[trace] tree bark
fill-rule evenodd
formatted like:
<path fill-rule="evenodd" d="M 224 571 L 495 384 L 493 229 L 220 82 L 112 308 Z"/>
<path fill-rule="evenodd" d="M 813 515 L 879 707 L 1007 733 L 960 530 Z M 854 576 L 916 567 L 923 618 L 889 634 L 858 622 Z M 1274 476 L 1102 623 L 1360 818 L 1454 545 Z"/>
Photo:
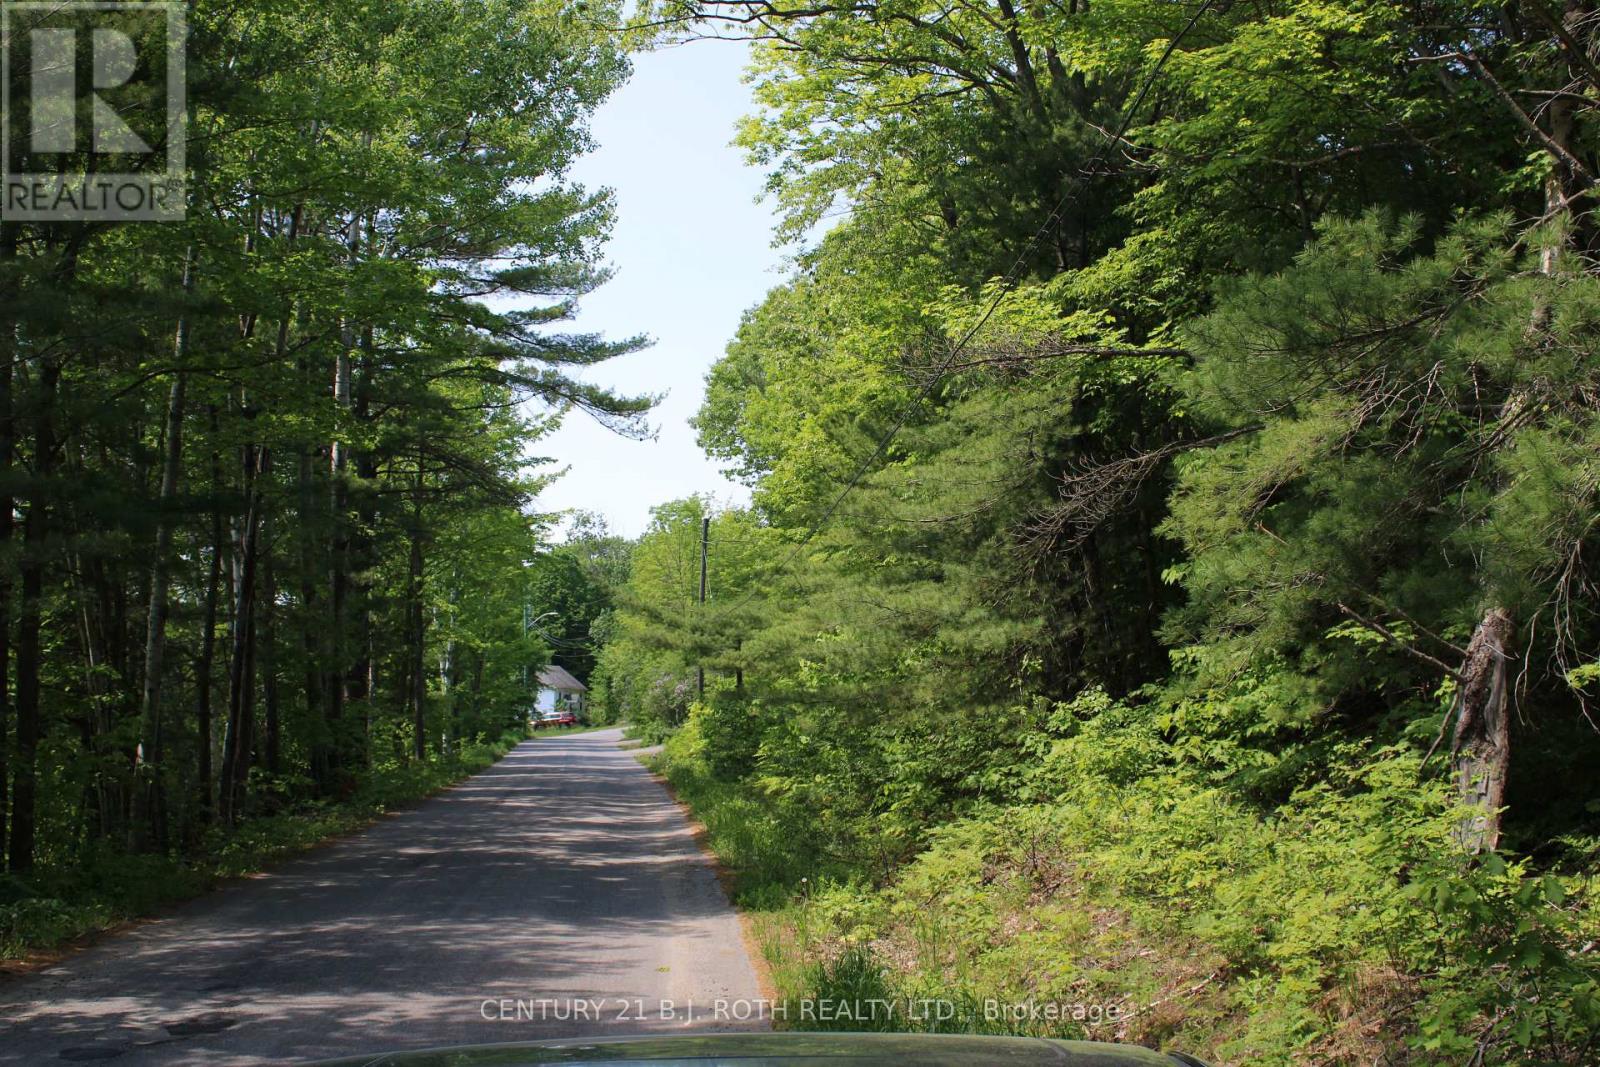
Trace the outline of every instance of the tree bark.
<path fill-rule="evenodd" d="M 426 684 L 424 658 L 425 632 L 425 618 L 422 600 L 424 573 L 424 561 L 419 505 L 410 540 L 409 574 L 407 596 L 407 620 L 408 698 L 410 716 L 413 728 L 413 756 L 420 764 L 426 760 Z"/>
<path fill-rule="evenodd" d="M 48 489 L 56 451 L 54 416 L 56 394 L 61 372 L 58 364 L 46 359 L 40 367 L 34 418 L 34 469 L 23 533 L 23 549 L 20 570 L 21 598 L 17 638 L 16 720 L 16 760 L 13 772 L 13 806 L 8 869 L 18 873 L 31 870 L 35 861 L 37 749 L 42 735 L 40 700 L 41 628 L 44 558 L 49 531 Z"/>
<path fill-rule="evenodd" d="M 219 775 L 219 816 L 227 826 L 236 822 L 250 761 L 253 731 L 255 600 L 261 505 L 260 481 L 267 462 L 266 447 L 254 444 L 243 447 L 243 469 L 247 502 L 239 530 L 234 566 L 235 599 L 232 616 L 228 716 L 224 734 L 223 757 Z"/>
<path fill-rule="evenodd" d="M 311 448 L 300 450 L 298 475 L 300 542 L 300 584 L 301 634 L 304 660 L 303 697 L 308 723 L 314 723 L 322 714 L 322 646 L 318 626 L 317 558 L 315 529 L 316 509 L 314 486 L 314 468 Z M 332 744 L 325 727 L 315 734 L 311 749 L 311 772 L 320 794 L 327 795 L 333 791 L 333 781 L 337 768 Z"/>
<path fill-rule="evenodd" d="M 268 772 L 276 776 L 281 770 L 281 729 L 277 666 L 276 627 L 278 590 L 272 515 L 264 510 L 259 534 L 261 579 L 260 622 L 263 649 L 261 679 L 265 721 L 263 761 Z M 279 318 L 274 345 L 274 364 L 283 365 L 287 359 L 294 304 L 290 300 Z M 304 218 L 304 203 L 297 203 L 291 212 L 285 243 L 290 250 L 296 245 Z M 264 463 L 271 463 L 268 456 Z"/>
<path fill-rule="evenodd" d="M 1512 635 L 1511 615 L 1499 608 L 1492 608 L 1483 615 L 1469 644 L 1460 673 L 1452 751 L 1453 777 L 1459 802 L 1470 811 L 1456 829 L 1456 839 L 1469 853 L 1492 851 L 1498 844 L 1510 755 L 1510 713 L 1507 647 Z"/>
<path fill-rule="evenodd" d="M 133 793 L 134 810 L 130 825 L 130 848 L 136 852 L 148 851 L 153 844 L 165 842 L 161 765 L 163 743 L 160 704 L 174 523 L 171 513 L 181 474 L 186 381 L 185 366 L 189 342 L 189 322 L 186 314 L 179 316 L 174 338 L 175 374 L 170 387 L 165 417 L 163 466 L 158 499 L 158 522 L 148 601 L 140 714 L 140 738 L 135 755 Z M 193 290 L 194 253 L 192 247 L 186 255 L 181 286 L 186 294 Z"/>
<path fill-rule="evenodd" d="M 118 707 L 129 687 L 109 684 L 114 673 L 126 684 L 125 663 L 115 646 L 123 622 L 115 606 L 117 598 L 99 561 L 74 551 L 67 560 L 77 608 L 80 651 L 83 665 L 86 705 L 79 719 L 84 752 L 91 762 L 91 776 L 85 784 L 86 810 L 95 818 L 84 821 L 85 830 L 98 838 L 122 837 L 125 830 L 125 781 L 118 775 L 107 771 L 117 763 L 117 726 L 125 707 Z M 69 471 L 69 477 L 82 477 L 82 461 Z M 74 517 L 68 512 L 63 516 L 69 524 Z M 130 751 L 127 765 L 133 765 Z"/>
<path fill-rule="evenodd" d="M 335 653 L 326 673 L 324 718 L 339 762 L 344 762 L 344 716 L 349 680 L 345 664 L 347 609 L 349 582 L 350 525 L 348 521 L 348 444 L 337 433 L 330 443 L 330 519 L 332 524 L 331 564 L 329 573 L 331 646 Z M 335 360 L 332 397 L 344 418 L 349 416 L 352 396 L 352 355 L 357 342 L 354 324 L 347 316 L 341 324 L 341 336 Z M 347 233 L 348 262 L 353 270 L 359 256 L 361 231 L 360 216 L 352 216 Z"/>
<path fill-rule="evenodd" d="M 197 790 L 201 822 L 209 822 L 212 810 L 212 679 L 215 655 L 215 635 L 222 571 L 224 536 L 220 497 L 222 480 L 219 458 L 214 450 L 211 459 L 213 500 L 212 504 L 211 549 L 202 622 L 201 644 L 196 666 Z M 210 424 L 214 437 L 217 426 L 216 410 L 212 406 Z"/>
<path fill-rule="evenodd" d="M 1507 649 L 1513 637 L 1513 619 L 1503 607 L 1493 605 L 1482 616 L 1468 645 L 1461 668 L 1452 747 L 1452 772 L 1457 799 L 1466 812 L 1454 833 L 1459 844 L 1471 854 L 1491 851 L 1498 847 L 1510 760 L 1510 687 Z M 1572 150 L 1576 129 L 1574 104 L 1566 96 L 1558 96 L 1547 104 L 1548 135 L 1533 127 L 1552 157 L 1544 188 L 1546 218 L 1573 220 L 1570 204 L 1589 184 Z M 1584 36 L 1589 15 L 1586 2 L 1567 0 L 1561 26 Z M 1540 273 L 1555 275 L 1562 252 L 1571 250 L 1570 233 L 1564 245 L 1547 245 L 1541 252 Z M 1515 392 L 1505 399 L 1500 422 L 1510 426 L 1529 402 L 1528 395 Z M 1550 306 L 1542 299 L 1535 303 L 1529 331 L 1536 340 L 1548 325 Z M 1468 56 L 1477 74 L 1503 94 L 1481 62 Z M 1587 56 L 1574 56 L 1573 61 L 1587 61 Z"/>
<path fill-rule="evenodd" d="M 260 646 L 262 654 L 261 678 L 264 718 L 264 728 L 262 760 L 267 772 L 275 776 L 281 774 L 281 726 L 279 692 L 277 675 L 276 622 L 277 586 L 272 517 L 266 514 L 263 518 L 260 554 L 260 627 L 261 631 Z"/>
<path fill-rule="evenodd" d="M 370 768 L 372 753 L 371 730 L 374 700 L 376 696 L 372 576 L 378 563 L 373 533 L 378 524 L 377 496 L 372 492 L 379 475 L 377 457 L 370 448 L 360 448 L 352 456 L 357 479 L 353 494 L 357 521 L 351 535 L 348 562 L 350 566 L 355 655 L 347 679 L 347 700 L 360 711 L 362 726 L 362 764 Z M 360 342 L 361 361 L 356 369 L 353 390 L 352 412 L 357 422 L 366 423 L 371 419 L 374 332 L 368 327 L 362 331 Z"/>
<path fill-rule="evenodd" d="M 15 342 L 16 326 L 14 318 L 8 316 L 0 325 L 0 559 L 8 554 L 14 530 L 14 499 L 11 481 L 14 473 L 15 431 L 12 390 L 14 364 L 17 354 Z M 10 794 L 9 765 L 9 723 L 11 718 L 10 667 L 11 648 L 10 631 L 12 586 L 8 567 L 0 566 L 0 869 L 4 866 L 6 852 Z M 9 273 L 16 259 L 17 237 L 15 225 L 0 223 L 0 263 L 7 272 L 6 282 L 8 295 L 15 292 Z"/>
<path fill-rule="evenodd" d="M 439 676 L 441 687 L 441 707 L 442 727 L 440 749 L 441 756 L 448 757 L 454 752 L 455 731 L 454 687 L 454 676 L 456 668 L 455 643 L 453 639 L 446 638 L 439 659 Z"/>

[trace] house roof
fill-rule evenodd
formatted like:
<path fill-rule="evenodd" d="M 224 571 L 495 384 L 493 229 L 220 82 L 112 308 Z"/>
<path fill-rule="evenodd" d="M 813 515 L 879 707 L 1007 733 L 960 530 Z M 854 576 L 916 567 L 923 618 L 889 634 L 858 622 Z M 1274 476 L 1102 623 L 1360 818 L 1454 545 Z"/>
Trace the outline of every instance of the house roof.
<path fill-rule="evenodd" d="M 552 664 L 538 672 L 538 680 L 541 687 L 563 692 L 587 692 L 587 687 L 561 666 Z"/>

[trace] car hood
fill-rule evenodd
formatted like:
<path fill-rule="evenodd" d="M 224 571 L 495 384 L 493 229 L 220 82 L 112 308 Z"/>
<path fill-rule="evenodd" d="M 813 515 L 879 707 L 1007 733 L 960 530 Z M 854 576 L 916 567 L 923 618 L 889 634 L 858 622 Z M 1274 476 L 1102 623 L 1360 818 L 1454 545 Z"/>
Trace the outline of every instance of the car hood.
<path fill-rule="evenodd" d="M 764 1065 L 838 1067 L 912 1063 L 929 1067 L 1172 1067 L 1205 1067 L 1191 1058 L 1159 1053 L 1138 1047 L 1085 1042 L 950 1035 L 788 1032 L 775 1034 L 725 1034 L 597 1039 L 570 1039 L 547 1042 L 467 1046 L 392 1053 L 324 1062 L 323 1067 L 519 1067 L 550 1064 L 643 1064 L 726 1065 L 730 1067 L 760 1067 Z"/>

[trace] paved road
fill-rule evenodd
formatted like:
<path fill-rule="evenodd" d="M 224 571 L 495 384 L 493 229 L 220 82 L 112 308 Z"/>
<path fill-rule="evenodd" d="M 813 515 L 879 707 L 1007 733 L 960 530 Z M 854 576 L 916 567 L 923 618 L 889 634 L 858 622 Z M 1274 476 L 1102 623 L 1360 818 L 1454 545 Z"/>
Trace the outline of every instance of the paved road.
<path fill-rule="evenodd" d="M 526 742 L 488 771 L 404 813 L 262 876 L 189 903 L 160 920 L 109 938 L 49 969 L 0 988 L 0 1063 L 44 1064 L 107 1059 L 116 1065 L 202 1063 L 213 1065 L 280 1063 L 398 1048 L 681 1029 L 691 1000 L 697 1029 L 751 1029 L 728 1016 L 760 994 L 736 919 L 678 808 L 610 731 Z M 584 1000 L 607 1003 L 583 1018 Z M 727 998 L 728 1015 L 716 1018 L 717 999 Z M 663 1019 L 665 1000 L 680 1017 Z"/>

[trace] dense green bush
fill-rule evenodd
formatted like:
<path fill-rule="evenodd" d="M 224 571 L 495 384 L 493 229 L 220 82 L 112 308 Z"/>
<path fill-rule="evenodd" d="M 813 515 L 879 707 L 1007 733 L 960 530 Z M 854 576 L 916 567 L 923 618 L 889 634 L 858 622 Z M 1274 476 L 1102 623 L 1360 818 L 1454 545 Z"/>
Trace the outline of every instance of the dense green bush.
<path fill-rule="evenodd" d="M 1445 783 L 1412 745 L 1349 741 L 1327 749 L 1323 775 L 1307 776 L 1276 806 L 1256 803 L 1253 786 L 1233 790 L 1224 752 L 1171 739 L 1171 722 L 1216 714 L 1204 704 L 1128 704 L 1094 691 L 1052 710 L 1021 742 L 1026 762 L 997 750 L 995 766 L 1015 793 L 969 802 L 965 815 L 925 830 L 913 859 L 879 879 L 864 848 L 844 857 L 830 844 L 828 822 L 761 773 L 772 762 L 764 749 L 753 774 L 732 779 L 713 768 L 735 765 L 746 744 L 711 724 L 730 713 L 699 705 L 665 747 L 663 769 L 710 830 L 711 843 L 739 877 L 743 903 L 766 911 L 765 937 L 786 997 L 849 997 L 862 990 L 905 1001 L 932 997 L 957 1006 L 950 1020 L 898 1018 L 897 1028 L 1005 1030 L 976 1007 L 991 999 L 1122 1006 L 1118 1019 L 1090 1025 L 1069 1016 L 1032 1031 L 1068 1037 L 1119 1037 L 1186 1048 L 1224 1063 L 1460 1062 L 1482 1047 L 1493 1062 L 1581 1062 L 1581 1048 L 1600 1028 L 1600 966 L 1585 947 L 1600 936 L 1590 879 L 1543 873 L 1493 855 L 1474 863 L 1451 840 L 1458 818 Z M 895 833 L 885 816 L 895 790 L 880 788 L 877 808 L 849 828 L 858 841 Z M 820 753 L 813 797 L 844 773 Z"/>

